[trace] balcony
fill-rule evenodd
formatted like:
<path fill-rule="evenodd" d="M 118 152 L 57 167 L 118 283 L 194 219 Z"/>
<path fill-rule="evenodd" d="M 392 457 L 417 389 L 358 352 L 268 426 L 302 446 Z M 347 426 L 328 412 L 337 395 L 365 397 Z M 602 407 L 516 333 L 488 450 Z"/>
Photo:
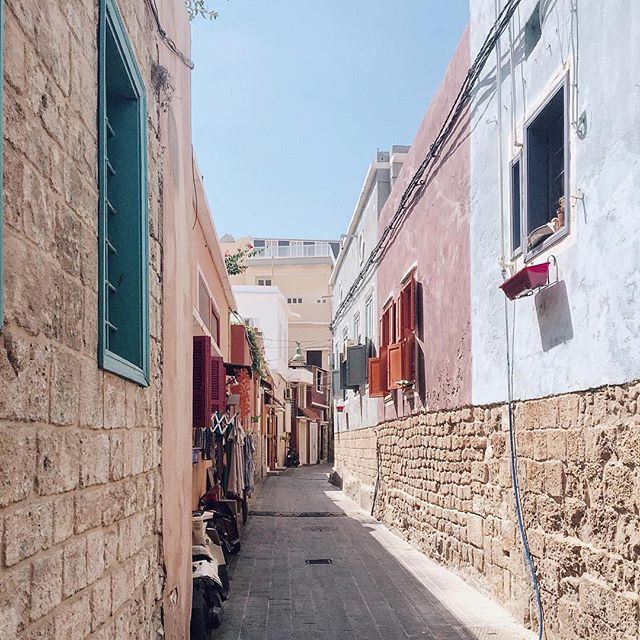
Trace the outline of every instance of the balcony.
<path fill-rule="evenodd" d="M 254 246 L 256 253 L 254 258 L 285 258 L 324 257 L 335 258 L 334 253 L 329 242 L 313 241 L 300 241 L 254 240 L 254 243 L 264 242 L 264 246 Z"/>

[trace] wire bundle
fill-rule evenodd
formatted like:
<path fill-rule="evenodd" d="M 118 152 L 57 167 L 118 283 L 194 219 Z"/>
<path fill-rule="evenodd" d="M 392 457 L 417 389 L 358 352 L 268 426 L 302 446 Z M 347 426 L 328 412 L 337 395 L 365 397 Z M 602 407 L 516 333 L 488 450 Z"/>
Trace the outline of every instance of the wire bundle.
<path fill-rule="evenodd" d="M 424 176 L 442 150 L 450 135 L 459 121 L 471 99 L 481 73 L 498 40 L 507 28 L 513 15 L 522 0 L 509 0 L 499 14 L 469 70 L 452 106 L 449 111 L 439 132 L 422 162 L 414 174 L 401 198 L 393 217 L 383 230 L 379 239 L 337 310 L 331 324 L 332 331 L 355 296 L 369 271 L 388 247 L 389 239 L 401 224 L 411 201 L 425 183 Z"/>

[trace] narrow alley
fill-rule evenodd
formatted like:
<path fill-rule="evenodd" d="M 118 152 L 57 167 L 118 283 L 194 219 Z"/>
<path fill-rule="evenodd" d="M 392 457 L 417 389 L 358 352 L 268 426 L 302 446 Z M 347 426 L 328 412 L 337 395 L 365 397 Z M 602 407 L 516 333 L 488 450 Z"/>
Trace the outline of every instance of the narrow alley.
<path fill-rule="evenodd" d="M 421 638 L 431 640 L 472 640 L 489 638 L 497 640 L 522 640 L 532 638 L 532 634 L 517 625 L 501 607 L 478 592 L 448 570 L 432 562 L 370 516 L 328 481 L 329 465 L 289 470 L 269 477 L 257 486 L 252 505 L 253 513 L 244 536 L 242 551 L 231 564 L 232 592 L 219 637 L 225 640 L 324 640 L 330 638 L 345 640 L 361 640 Z M 308 564 L 313 560 L 330 560 L 331 564 Z"/>

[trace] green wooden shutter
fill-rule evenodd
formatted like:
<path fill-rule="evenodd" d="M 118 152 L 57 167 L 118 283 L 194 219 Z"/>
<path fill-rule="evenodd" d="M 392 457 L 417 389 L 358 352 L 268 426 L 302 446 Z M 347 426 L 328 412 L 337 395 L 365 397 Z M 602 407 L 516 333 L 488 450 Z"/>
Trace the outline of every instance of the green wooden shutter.
<path fill-rule="evenodd" d="M 121 19 L 113 0 L 101 0 L 100 13 L 99 110 L 99 311 L 99 364 L 104 368 L 143 385 L 149 383 L 149 325 L 147 164 L 146 98 L 143 81 Z"/>

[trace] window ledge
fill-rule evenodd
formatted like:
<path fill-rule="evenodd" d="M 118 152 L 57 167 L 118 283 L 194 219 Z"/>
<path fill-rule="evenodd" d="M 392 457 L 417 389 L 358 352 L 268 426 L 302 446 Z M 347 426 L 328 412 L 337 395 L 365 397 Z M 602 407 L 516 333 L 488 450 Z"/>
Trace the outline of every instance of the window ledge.
<path fill-rule="evenodd" d="M 149 387 L 149 375 L 143 369 L 112 352 L 105 350 L 102 356 L 101 368 L 123 378 L 145 387 Z"/>
<path fill-rule="evenodd" d="M 542 244 L 527 252 L 524 256 L 524 260 L 525 264 L 529 262 L 538 256 L 546 250 L 559 242 L 569 235 L 569 230 L 566 225 L 564 228 L 547 238 Z"/>

